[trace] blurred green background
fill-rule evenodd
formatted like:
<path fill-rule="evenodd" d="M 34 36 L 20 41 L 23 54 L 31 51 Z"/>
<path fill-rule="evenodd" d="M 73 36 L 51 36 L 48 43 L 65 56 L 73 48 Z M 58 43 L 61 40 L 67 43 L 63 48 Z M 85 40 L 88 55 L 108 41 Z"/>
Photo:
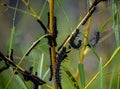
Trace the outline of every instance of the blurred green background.
<path fill-rule="evenodd" d="M 77 25 L 78 23 L 86 13 L 88 9 L 89 3 L 88 5 L 88 0 L 55 0 L 55 13 L 54 13 L 57 18 L 57 23 L 58 35 L 57 40 L 58 46 L 57 44 L 56 50 L 61 45 L 64 40 L 73 30 Z M 12 47 L 14 50 L 14 54 L 16 57 L 22 57 L 22 56 L 30 46 L 37 38 L 38 37 L 44 35 L 44 31 L 43 30 L 40 26 L 39 24 L 34 17 L 30 15 L 29 10 L 25 7 L 21 1 L 19 1 L 18 8 L 23 10 L 28 13 L 25 13 L 17 10 L 17 13 L 15 17 L 15 33 L 13 41 L 13 45 Z M 7 55 L 9 46 L 10 34 L 13 25 L 13 21 L 14 9 L 1 5 L 5 3 L 12 7 L 15 7 L 16 3 L 17 0 L 0 0 L 0 51 Z M 105 29 L 105 33 L 104 31 L 102 35 L 103 40 L 98 43 L 95 48 L 96 51 L 99 56 L 103 59 L 103 63 L 104 63 L 109 59 L 113 52 L 113 51 L 116 47 L 116 46 L 113 29 L 112 28 L 112 20 L 107 26 Z M 89 37 L 92 38 L 93 37 L 95 32 L 99 30 L 103 23 L 111 16 L 112 16 L 112 1 L 108 0 L 108 2 L 104 2 L 100 3 L 97 7 L 97 9 L 93 15 L 91 24 L 90 33 Z M 41 57 L 42 53 L 44 53 L 44 63 L 43 74 L 49 67 L 49 53 L 47 41 L 48 40 L 44 39 L 41 42 L 32 52 L 23 62 L 21 66 L 26 69 L 33 65 L 35 66 L 35 63 L 38 64 L 37 62 Z M 85 67 L 86 81 L 90 80 L 98 69 L 98 61 L 96 57 L 92 51 L 90 51 L 85 57 L 84 62 L 83 62 Z M 46 26 L 47 24 L 47 14 L 49 10 L 49 5 L 47 0 L 30 0 L 30 6 L 35 10 L 38 15 L 41 14 L 41 19 Z M 68 68 L 72 68 L 70 70 L 74 73 L 75 73 L 79 59 L 79 56 L 80 50 L 72 49 L 72 50 L 68 55 L 68 60 L 63 63 L 63 65 L 68 65 Z M 0 77 L 4 75 L 10 75 L 10 72 L 7 72 L 7 70 L 4 72 L 0 73 Z M 96 87 L 96 89 L 100 89 L 96 86 L 98 86 L 96 82 L 94 82 L 91 87 L 90 89 L 92 89 L 92 87 Z M 81 33 L 85 29 L 86 25 L 80 27 L 80 28 Z M 110 65 L 107 71 L 112 73 L 111 69 L 112 65 Z M 105 83 L 106 85 L 108 80 L 109 82 L 109 75 L 107 75 Z M 4 81 L 4 78 L 0 78 L 0 82 Z M 117 60 L 120 56 L 120 53 L 116 58 Z M 6 84 L 2 85 L 0 83 L 0 87 L 6 86 L 4 85 Z M 61 75 L 64 75 L 62 79 L 64 79 L 65 75 L 64 73 Z M 44 79 L 47 81 L 49 76 Z M 45 7 L 41 13 L 43 6 L 45 6 Z M 111 32 L 113 34 L 109 36 L 108 36 Z M 83 39 L 82 35 L 80 39 Z M 15 60 L 18 61 L 19 58 Z M 113 66 L 115 62 L 114 61 Z M 107 84 L 106 87 L 108 87 Z M 0 89 L 4 89 L 2 88 L 0 88 Z M 12 89 L 14 88 L 9 88 Z M 108 88 L 103 88 L 106 89 Z"/>

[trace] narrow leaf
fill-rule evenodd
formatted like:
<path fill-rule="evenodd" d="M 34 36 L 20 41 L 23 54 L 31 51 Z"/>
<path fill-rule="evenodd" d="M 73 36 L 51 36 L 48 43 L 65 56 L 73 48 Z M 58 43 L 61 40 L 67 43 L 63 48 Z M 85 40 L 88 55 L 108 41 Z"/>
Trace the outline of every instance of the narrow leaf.
<path fill-rule="evenodd" d="M 112 8 L 113 14 L 113 26 L 112 27 L 115 33 L 115 38 L 117 46 L 117 48 L 120 44 L 120 41 L 119 36 L 120 38 L 119 33 L 119 19 L 118 15 L 119 17 L 118 8 L 118 0 L 113 0 Z"/>
<path fill-rule="evenodd" d="M 85 86 L 85 78 L 84 69 L 84 65 L 82 64 L 78 64 L 78 67 L 80 76 L 80 80 L 82 88 L 86 87 Z"/>

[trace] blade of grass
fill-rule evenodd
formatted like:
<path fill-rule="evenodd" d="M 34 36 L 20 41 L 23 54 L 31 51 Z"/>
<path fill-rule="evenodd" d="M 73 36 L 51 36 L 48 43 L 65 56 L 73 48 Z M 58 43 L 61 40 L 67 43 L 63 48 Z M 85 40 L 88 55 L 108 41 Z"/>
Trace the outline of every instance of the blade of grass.
<path fill-rule="evenodd" d="M 113 67 L 112 73 L 110 78 L 109 89 L 112 89 L 113 77 L 114 77 L 115 69 Z"/>
<path fill-rule="evenodd" d="M 42 55 L 41 59 L 38 64 L 38 70 L 37 68 L 38 74 L 38 75 L 41 79 L 42 75 L 42 71 L 44 59 L 44 53 L 42 53 Z"/>
<path fill-rule="evenodd" d="M 49 0 L 45 0 L 45 1 L 40 12 L 39 17 L 41 17 L 43 13 L 44 10 L 45 12 L 45 6 L 46 8 L 47 2 Z"/>
<path fill-rule="evenodd" d="M 68 67 L 67 69 L 64 65 L 63 68 L 65 72 L 74 86 L 75 89 L 79 89 L 79 87 L 78 83 L 76 79 L 73 75 L 68 69 Z"/>
<path fill-rule="evenodd" d="M 85 76 L 84 69 L 84 65 L 82 64 L 78 64 L 79 74 L 80 74 L 80 78 L 82 89 L 85 87 Z"/>
<path fill-rule="evenodd" d="M 15 31 L 15 22 L 17 9 L 19 1 L 17 0 L 16 2 L 16 6 L 14 11 L 13 20 L 13 24 L 12 22 L 13 25 L 11 31 L 10 39 L 9 48 L 9 56 L 10 58 L 12 46 L 14 37 Z"/>
<path fill-rule="evenodd" d="M 112 16 L 108 18 L 100 28 L 99 32 L 102 33 L 105 29 L 106 26 L 112 21 L 113 17 L 114 16 Z"/>
<path fill-rule="evenodd" d="M 37 69 L 38 75 L 41 79 L 42 75 L 42 71 L 44 59 L 44 53 L 42 53 L 42 55 L 41 59 L 38 63 L 38 68 Z M 39 89 L 41 89 L 41 86 L 39 86 Z"/>
<path fill-rule="evenodd" d="M 119 33 L 119 19 L 118 6 L 118 0 L 113 0 L 112 8 L 113 14 L 113 26 L 112 27 L 115 33 L 115 37 L 117 48 L 120 44 L 120 41 L 119 36 L 120 38 Z"/>
<path fill-rule="evenodd" d="M 100 89 L 103 89 L 103 73 L 102 66 L 103 62 L 102 64 L 102 59 L 100 58 L 99 66 L 100 76 L 99 74 L 99 79 Z"/>
<path fill-rule="evenodd" d="M 61 7 L 62 5 L 60 0 L 56 0 L 58 6 Z"/>
<path fill-rule="evenodd" d="M 44 80 L 46 76 L 47 76 L 50 70 L 49 67 L 43 76 L 42 80 L 43 79 Z"/>
<path fill-rule="evenodd" d="M 15 31 L 15 27 L 14 24 L 11 30 L 10 38 L 9 47 L 9 58 L 11 54 L 11 51 L 13 43 Z"/>
<path fill-rule="evenodd" d="M 118 78 L 117 85 L 117 89 L 120 89 L 120 76 L 118 75 L 117 74 Z"/>
<path fill-rule="evenodd" d="M 66 11 L 63 5 L 63 1 L 62 0 L 58 0 L 56 1 L 58 6 L 62 9 L 64 15 L 67 22 L 70 27 L 71 32 L 73 29 L 73 24 L 72 21 L 73 23 L 72 18 L 70 18 L 70 17 L 67 13 L 66 14 L 67 10 Z"/>
<path fill-rule="evenodd" d="M 16 13 L 19 1 L 17 0 L 16 2 L 16 6 L 14 12 L 13 21 L 13 25 L 11 31 L 10 41 L 9 46 L 9 58 L 10 58 L 12 46 L 14 37 L 15 29 L 15 25 Z M 7 89 L 11 81 L 11 77 L 5 87 L 5 89 Z"/>

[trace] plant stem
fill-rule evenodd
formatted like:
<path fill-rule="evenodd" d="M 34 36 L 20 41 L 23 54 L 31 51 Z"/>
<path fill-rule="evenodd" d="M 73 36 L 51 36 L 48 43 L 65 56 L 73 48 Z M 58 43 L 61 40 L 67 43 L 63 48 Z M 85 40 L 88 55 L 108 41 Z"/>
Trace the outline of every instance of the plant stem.
<path fill-rule="evenodd" d="M 53 25 L 54 11 L 54 0 L 49 0 L 49 4 L 50 16 L 50 26 L 49 30 L 50 30 L 49 34 L 53 36 Z M 55 53 L 56 53 L 55 49 L 55 45 L 53 39 L 52 41 L 53 47 L 52 45 L 50 52 L 51 50 L 51 54 L 52 58 L 50 59 L 52 63 L 52 69 L 53 71 L 51 72 L 54 72 L 55 68 L 55 61 L 56 57 Z M 54 83 L 55 89 L 58 89 L 58 85 L 55 83 L 57 82 Z M 53 74 L 54 74 L 55 73 L 53 73 Z"/>
<path fill-rule="evenodd" d="M 80 63 L 82 63 L 84 59 L 86 46 L 87 44 L 87 39 L 89 34 L 90 26 L 92 18 L 91 16 L 88 20 L 88 25 L 84 32 L 85 33 L 84 42 L 83 40 L 83 45 L 82 49 L 80 53 Z"/>

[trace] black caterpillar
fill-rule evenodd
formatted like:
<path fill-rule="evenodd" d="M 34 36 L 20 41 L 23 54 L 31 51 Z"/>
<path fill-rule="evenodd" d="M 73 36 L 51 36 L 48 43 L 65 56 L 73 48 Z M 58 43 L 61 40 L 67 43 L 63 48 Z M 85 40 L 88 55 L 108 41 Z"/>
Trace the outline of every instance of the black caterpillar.
<path fill-rule="evenodd" d="M 96 32 L 94 37 L 93 38 L 90 42 L 91 43 L 86 45 L 89 47 L 93 46 L 94 47 L 98 42 L 100 38 L 100 33 L 98 32 Z"/>
<path fill-rule="evenodd" d="M 37 75 L 30 74 L 32 73 L 30 72 L 24 71 L 24 73 L 22 73 L 23 77 L 24 77 L 25 81 L 32 81 L 34 85 L 34 89 L 38 89 L 38 86 L 41 85 L 45 84 L 46 82 L 37 77 Z"/>
<path fill-rule="evenodd" d="M 51 81 L 53 76 L 53 70 L 52 61 L 51 48 L 49 48 L 50 58 L 50 76 L 49 81 Z"/>
<path fill-rule="evenodd" d="M 57 27 L 57 19 L 54 15 L 53 22 L 53 34 L 47 37 L 48 39 L 48 43 L 50 47 L 49 46 L 50 59 L 50 76 L 49 80 L 51 81 L 53 76 L 53 72 L 52 59 L 51 51 L 51 47 L 55 46 L 56 48 L 57 44 L 56 39 L 58 34 Z M 50 15 L 48 11 L 48 23 L 47 27 L 49 28 L 50 20 Z"/>
<path fill-rule="evenodd" d="M 53 44 L 56 48 L 57 44 L 56 39 L 58 34 L 57 27 L 57 19 L 54 15 L 53 22 L 53 34 L 47 37 L 48 39 L 48 45 L 49 43 L 50 47 L 53 47 Z M 49 28 L 50 19 L 50 15 L 48 11 L 48 23 L 47 27 Z M 54 43 L 52 43 L 53 40 Z"/>
<path fill-rule="evenodd" d="M 67 56 L 68 51 L 67 53 L 66 48 L 66 47 L 63 47 L 62 51 L 59 53 L 57 58 L 56 61 L 55 75 L 55 80 L 60 89 L 62 89 L 61 81 L 60 70 L 61 63 Z"/>
<path fill-rule="evenodd" d="M 79 30 L 77 29 L 75 33 L 70 40 L 70 42 L 69 42 L 72 47 L 76 49 L 80 47 L 82 43 L 82 40 L 76 38 L 80 36 L 78 36 L 79 34 Z"/>
<path fill-rule="evenodd" d="M 41 20 L 37 19 L 37 21 L 40 25 L 44 31 L 46 33 L 44 34 L 48 33 L 47 28 L 43 23 Z"/>

